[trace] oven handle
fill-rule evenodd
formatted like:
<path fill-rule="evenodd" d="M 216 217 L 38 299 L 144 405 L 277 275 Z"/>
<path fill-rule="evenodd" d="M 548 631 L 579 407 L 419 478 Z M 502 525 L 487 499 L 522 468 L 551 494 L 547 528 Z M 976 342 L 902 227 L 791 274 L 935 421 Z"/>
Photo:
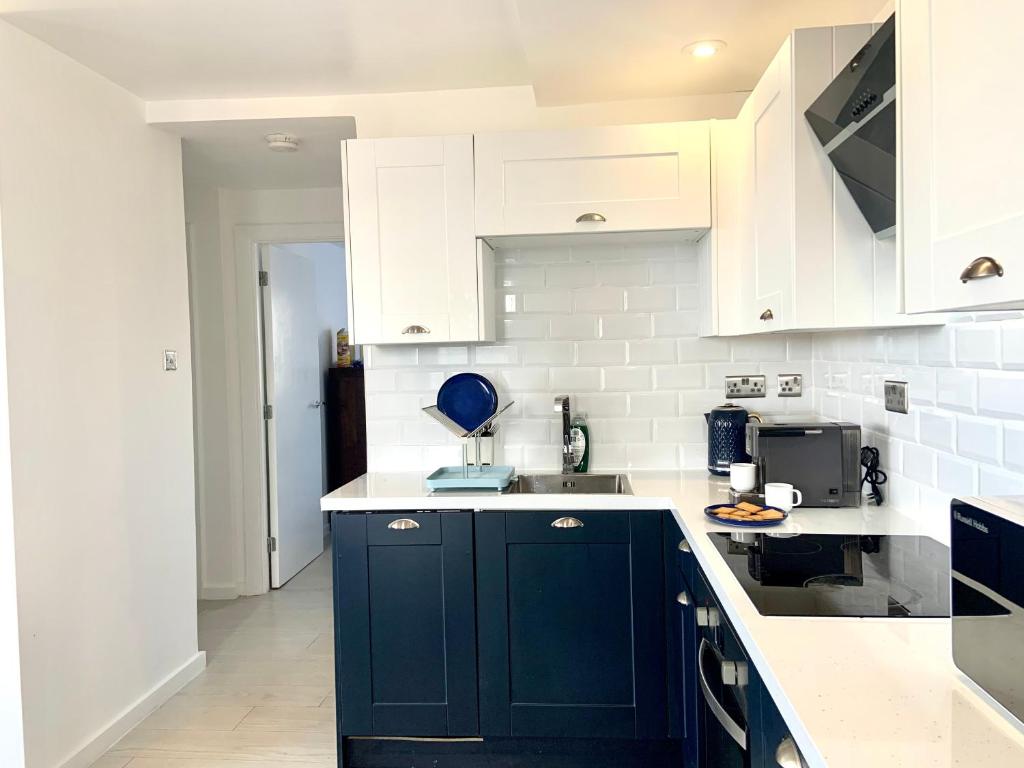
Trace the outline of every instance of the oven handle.
<path fill-rule="evenodd" d="M 728 734 L 742 749 L 746 752 L 746 730 L 733 720 L 716 698 L 707 682 L 704 663 L 705 651 L 713 648 L 706 638 L 702 638 L 698 653 L 698 667 L 700 683 L 703 695 L 709 709 L 719 723 Z"/>

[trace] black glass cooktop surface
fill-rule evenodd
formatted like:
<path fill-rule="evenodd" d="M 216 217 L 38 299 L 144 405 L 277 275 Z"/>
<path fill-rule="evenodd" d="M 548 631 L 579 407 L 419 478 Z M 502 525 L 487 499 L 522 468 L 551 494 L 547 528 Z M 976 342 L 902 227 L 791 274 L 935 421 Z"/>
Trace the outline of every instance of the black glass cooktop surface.
<path fill-rule="evenodd" d="M 950 613 L 950 585 L 949 548 L 929 537 L 897 535 L 781 534 L 744 533 L 709 533 L 710 538 L 761 614 L 773 616 L 928 618 L 948 617 Z"/>

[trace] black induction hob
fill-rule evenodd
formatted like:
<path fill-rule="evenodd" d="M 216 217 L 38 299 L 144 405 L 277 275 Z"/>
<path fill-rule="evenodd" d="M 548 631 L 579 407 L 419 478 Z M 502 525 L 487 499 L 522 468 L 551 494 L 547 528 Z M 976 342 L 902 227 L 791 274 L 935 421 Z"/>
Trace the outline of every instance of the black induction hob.
<path fill-rule="evenodd" d="M 950 617 L 950 584 L 949 549 L 929 537 L 900 535 L 772 534 L 737 533 L 709 533 L 710 538 L 760 613 L 771 616 L 933 618 Z M 999 608 L 978 603 L 978 610 L 985 613 Z"/>

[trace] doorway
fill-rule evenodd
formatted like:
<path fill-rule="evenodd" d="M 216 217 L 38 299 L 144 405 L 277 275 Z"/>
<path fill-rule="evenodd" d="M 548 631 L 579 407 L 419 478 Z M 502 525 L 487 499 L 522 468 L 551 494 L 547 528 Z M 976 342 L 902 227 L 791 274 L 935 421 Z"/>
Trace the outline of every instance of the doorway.
<path fill-rule="evenodd" d="M 263 375 L 269 568 L 270 588 L 279 588 L 319 556 L 325 548 L 325 524 L 318 501 L 326 491 L 327 468 L 324 378 L 333 365 L 336 333 L 347 326 L 344 250 L 338 242 L 310 242 L 306 243 L 266 243 L 260 245 L 260 299 L 262 366 Z"/>

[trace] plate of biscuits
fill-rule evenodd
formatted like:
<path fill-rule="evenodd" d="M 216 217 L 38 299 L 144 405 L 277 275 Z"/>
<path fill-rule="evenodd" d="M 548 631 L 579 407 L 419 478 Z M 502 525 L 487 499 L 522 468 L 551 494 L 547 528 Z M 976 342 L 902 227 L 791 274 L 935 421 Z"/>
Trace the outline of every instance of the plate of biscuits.
<path fill-rule="evenodd" d="M 723 504 L 708 506 L 705 510 L 705 515 L 715 522 L 731 526 L 756 528 L 767 527 L 780 524 L 788 517 L 788 513 L 774 507 L 757 505 L 749 502 L 741 502 L 736 504 Z"/>

